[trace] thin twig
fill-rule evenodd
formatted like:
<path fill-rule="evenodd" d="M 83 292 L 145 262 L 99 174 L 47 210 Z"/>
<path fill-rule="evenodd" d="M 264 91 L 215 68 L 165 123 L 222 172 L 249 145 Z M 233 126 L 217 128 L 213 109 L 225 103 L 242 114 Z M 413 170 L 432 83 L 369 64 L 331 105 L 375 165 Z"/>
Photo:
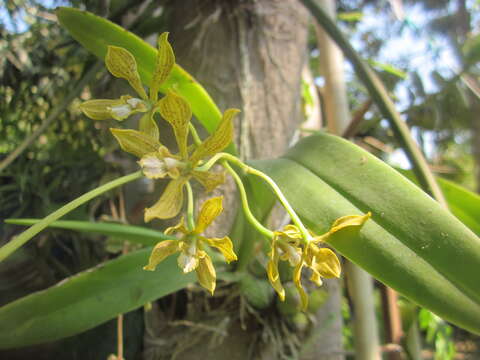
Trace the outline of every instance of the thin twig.
<path fill-rule="evenodd" d="M 352 137 L 355 136 L 358 131 L 360 123 L 361 123 L 364 118 L 365 115 L 370 108 L 373 102 L 370 98 L 358 109 L 354 112 L 353 117 L 350 123 L 341 136 L 347 139 Z"/>
<path fill-rule="evenodd" d="M 119 314 L 117 318 L 117 360 L 123 360 L 123 314 Z"/>

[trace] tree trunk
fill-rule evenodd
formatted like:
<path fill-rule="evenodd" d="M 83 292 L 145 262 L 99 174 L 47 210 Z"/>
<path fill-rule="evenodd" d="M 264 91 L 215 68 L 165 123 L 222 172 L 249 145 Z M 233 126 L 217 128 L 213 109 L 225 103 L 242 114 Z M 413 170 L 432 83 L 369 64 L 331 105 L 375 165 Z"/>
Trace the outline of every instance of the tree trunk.
<path fill-rule="evenodd" d="M 301 72 L 307 56 L 306 50 L 308 17 L 305 9 L 295 0 L 229 1 L 203 0 L 187 0 L 179 2 L 170 2 L 165 6 L 170 13 L 168 28 L 178 63 L 194 76 L 203 85 L 223 111 L 230 106 L 243 110 L 235 124 L 237 147 L 243 159 L 276 157 L 287 149 L 290 140 L 301 119 Z M 181 359 L 197 359 L 203 356 L 213 359 L 224 359 L 227 353 L 230 359 L 279 359 L 276 347 L 285 345 L 284 340 L 277 344 L 262 340 L 262 330 L 269 326 L 269 322 L 281 323 L 278 315 L 272 316 L 273 308 L 259 314 L 258 322 L 244 324 L 244 329 L 238 319 L 239 305 L 223 318 L 233 319 L 227 329 L 228 335 L 212 348 L 208 341 L 201 341 L 176 354 Z M 234 188 L 230 183 L 221 190 L 225 193 L 224 206 L 226 214 L 213 229 L 216 236 L 227 233 L 235 214 L 234 210 L 237 206 Z M 189 342 L 190 333 L 184 335 L 184 342 Z M 339 339 L 341 335 L 338 330 L 335 334 Z M 317 360 L 326 358 L 318 355 Z M 206 318 L 213 315 L 203 314 Z"/>

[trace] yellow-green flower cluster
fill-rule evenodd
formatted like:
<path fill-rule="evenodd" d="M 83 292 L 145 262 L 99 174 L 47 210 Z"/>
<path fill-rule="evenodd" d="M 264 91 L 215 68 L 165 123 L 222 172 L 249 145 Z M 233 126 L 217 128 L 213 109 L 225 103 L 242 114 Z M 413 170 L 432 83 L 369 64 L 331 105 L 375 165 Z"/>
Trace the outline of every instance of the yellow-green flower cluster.
<path fill-rule="evenodd" d="M 336 255 L 331 249 L 317 246 L 322 243 L 327 243 L 330 237 L 340 231 L 352 227 L 361 227 L 370 217 L 370 212 L 365 215 L 361 216 L 354 215 L 342 217 L 336 220 L 328 232 L 320 236 L 316 236 L 305 241 L 299 229 L 294 225 L 288 225 L 281 231 L 275 231 L 271 243 L 271 249 L 269 253 L 269 261 L 267 267 L 267 272 L 270 283 L 277 293 L 283 302 L 285 298 L 285 291 L 281 283 L 278 268 L 278 264 L 280 260 L 288 261 L 294 269 L 293 274 L 293 281 L 300 295 L 302 309 L 306 309 L 308 302 L 308 297 L 302 285 L 301 280 L 302 269 L 307 266 L 311 271 L 311 275 L 310 280 L 321 287 L 322 283 L 321 278 L 332 278 L 339 277 L 341 273 L 341 268 L 340 263 Z"/>
<path fill-rule="evenodd" d="M 216 130 L 202 142 L 194 132 L 195 142 L 189 144 L 189 132 L 195 130 L 191 124 L 192 112 L 189 102 L 174 91 L 169 79 L 175 64 L 174 52 L 168 41 L 168 32 L 159 36 L 157 57 L 148 95 L 143 86 L 137 68 L 135 57 L 126 49 L 109 45 L 105 60 L 106 66 L 113 76 L 127 80 L 139 97 L 124 95 L 117 99 L 94 99 L 81 104 L 81 109 L 85 115 L 95 120 L 115 119 L 121 122 L 135 114 L 143 114 L 139 121 L 138 130 L 114 128 L 110 129 L 122 149 L 138 158 L 138 163 L 146 177 L 154 180 L 168 178 L 169 182 L 159 200 L 151 207 L 145 209 L 144 218 L 146 222 L 156 219 L 170 219 L 179 214 L 184 206 L 184 188 L 188 189 L 187 221 L 181 220 L 179 224 L 166 230 L 166 234 L 180 233 L 180 238 L 160 242 L 154 247 L 145 270 L 154 271 L 157 265 L 168 256 L 179 253 L 178 264 L 185 274 L 195 270 L 200 284 L 213 294 L 216 284 L 216 272 L 211 259 L 206 251 L 208 247 L 216 248 L 223 254 L 227 263 L 237 260 L 230 237 L 208 238 L 201 235 L 204 231 L 222 211 L 222 197 L 214 197 L 204 202 L 195 221 L 192 190 L 189 182 L 194 178 L 209 192 L 224 182 L 225 174 L 208 171 L 218 159 L 224 159 L 223 166 L 231 173 L 240 191 L 243 207 L 249 221 L 263 234 L 270 238 L 271 244 L 267 269 L 268 278 L 281 299 L 285 299 L 285 291 L 281 283 L 278 268 L 279 260 L 288 261 L 293 268 L 293 281 L 300 295 L 303 310 L 307 307 L 308 297 L 301 284 L 302 269 L 306 267 L 312 270 L 310 280 L 320 286 L 323 278 L 339 277 L 341 270 L 340 263 L 334 252 L 328 248 L 319 246 L 339 231 L 353 227 L 360 227 L 371 215 L 342 217 L 337 220 L 326 234 L 316 237 L 309 234 L 277 185 L 265 174 L 248 166 L 232 155 L 221 153 L 233 140 L 233 119 L 240 110 L 234 109 L 226 110 Z M 271 187 L 291 217 L 295 225 L 288 225 L 283 230 L 273 232 L 263 227 L 249 210 L 247 197 L 242 181 L 236 172 L 227 164 L 227 159 L 250 173 L 263 178 Z M 173 128 L 177 149 L 173 151 L 162 144 L 155 116 L 157 112 Z M 158 100 L 158 94 L 161 86 L 166 95 Z"/>
<path fill-rule="evenodd" d="M 137 113 L 143 114 L 139 121 L 138 130 L 113 128 L 110 129 L 122 149 L 138 158 L 138 163 L 146 177 L 152 179 L 168 178 L 170 180 L 159 200 L 151 207 L 145 209 L 144 217 L 146 222 L 155 218 L 166 219 L 174 217 L 180 213 L 184 202 L 184 188 L 192 178 L 198 181 L 208 193 L 224 182 L 225 174 L 196 170 L 202 161 L 220 152 L 229 145 L 233 138 L 233 118 L 240 111 L 236 109 L 227 109 L 217 128 L 209 137 L 199 144 L 188 144 L 190 124 L 192 113 L 189 103 L 172 89 L 168 89 L 165 96 L 158 100 L 159 89 L 168 79 L 175 64 L 175 57 L 171 46 L 168 41 L 168 33 L 164 33 L 159 37 L 156 63 L 148 95 L 143 86 L 138 72 L 135 57 L 126 49 L 109 45 L 105 60 L 106 66 L 113 76 L 127 80 L 139 97 L 125 95 L 117 99 L 97 99 L 84 102 L 80 107 L 85 115 L 95 120 L 115 119 L 121 121 Z M 224 254 L 227 262 L 237 259 L 231 241 L 228 237 L 220 238 L 205 238 L 199 235 L 222 210 L 222 197 L 216 197 L 205 202 L 199 213 L 197 223 L 194 228 L 186 228 L 182 223 L 175 227 L 167 229 L 167 233 L 178 232 L 184 235 L 178 240 L 161 241 L 154 249 L 145 270 L 153 270 L 166 257 L 176 252 L 181 252 L 177 262 L 184 272 L 196 271 L 200 284 L 213 293 L 215 286 L 215 271 L 210 258 L 204 250 L 205 245 L 217 248 Z M 159 130 L 155 117 L 158 112 L 171 126 L 175 136 L 178 152 L 174 153 L 160 142 Z"/>
<path fill-rule="evenodd" d="M 165 258 L 179 251 L 180 254 L 177 260 L 179 267 L 186 273 L 195 270 L 200 284 L 207 289 L 213 294 L 215 287 L 216 273 L 210 257 L 204 250 L 205 246 L 217 248 L 224 256 L 227 263 L 237 260 L 237 257 L 233 250 L 233 244 L 229 237 L 217 238 L 207 238 L 200 235 L 213 221 L 222 212 L 222 197 L 214 197 L 204 202 L 199 213 L 197 224 L 194 229 L 190 230 L 185 226 L 183 217 L 177 226 L 168 228 L 164 234 L 181 233 L 181 238 L 177 240 L 168 240 L 158 243 L 152 251 L 148 264 L 144 269 L 154 271 L 157 265 Z"/>

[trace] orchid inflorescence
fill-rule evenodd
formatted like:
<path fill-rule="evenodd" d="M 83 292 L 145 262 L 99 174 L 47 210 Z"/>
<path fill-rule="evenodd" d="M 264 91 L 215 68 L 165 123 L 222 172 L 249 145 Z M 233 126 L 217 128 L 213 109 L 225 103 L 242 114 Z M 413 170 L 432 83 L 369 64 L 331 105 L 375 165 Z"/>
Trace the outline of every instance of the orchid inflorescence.
<path fill-rule="evenodd" d="M 175 56 L 168 39 L 168 32 L 159 36 L 157 57 L 148 95 L 142 84 L 134 55 L 122 47 L 109 46 L 105 59 L 106 66 L 112 75 L 127 80 L 139 97 L 124 95 L 117 99 L 97 99 L 84 102 L 80 107 L 84 114 L 94 120 L 114 119 L 122 121 L 135 114 L 141 114 L 138 130 L 114 128 L 110 129 L 122 149 L 138 158 L 138 163 L 145 177 L 152 179 L 170 179 L 164 192 L 153 206 L 145 209 L 144 217 L 146 222 L 156 219 L 169 219 L 178 215 L 184 207 L 184 192 L 187 191 L 187 209 L 179 224 L 166 230 L 166 234 L 180 233 L 180 237 L 175 240 L 165 240 L 158 243 L 153 249 L 145 269 L 153 272 L 157 265 L 167 257 L 178 252 L 178 264 L 185 274 L 195 270 L 200 284 L 213 294 L 216 282 L 216 272 L 211 258 L 206 250 L 216 248 L 222 253 L 227 263 L 237 260 L 232 241 L 228 236 L 221 238 L 210 238 L 200 235 L 223 210 L 223 197 L 215 197 L 205 200 L 195 219 L 193 207 L 194 197 L 190 182 L 193 178 L 200 183 L 206 191 L 210 192 L 225 181 L 225 173 L 209 171 L 212 166 L 218 162 L 234 178 L 241 195 L 243 209 L 249 221 L 268 240 L 270 247 L 267 269 L 268 279 L 282 301 L 285 297 L 285 291 L 280 281 L 278 266 L 280 260 L 288 261 L 294 269 L 293 280 L 300 294 L 303 310 L 307 305 L 308 298 L 301 284 L 301 272 L 305 266 L 312 271 L 311 280 L 318 285 L 322 284 L 321 278 L 340 277 L 340 263 L 333 250 L 318 245 L 325 244 L 331 235 L 346 227 L 361 227 L 370 215 L 342 217 L 336 221 L 328 232 L 321 236 L 315 236 L 307 230 L 274 181 L 261 171 L 252 168 L 233 155 L 222 152 L 233 140 L 233 120 L 239 109 L 227 109 L 215 131 L 202 142 L 191 122 L 192 112 L 189 102 L 176 91 L 175 83 L 170 76 L 175 65 Z M 242 180 L 228 163 L 232 163 L 246 172 L 260 177 L 269 184 L 295 223 L 275 232 L 264 227 L 251 213 Z M 178 150 L 173 151 L 162 144 L 156 118 L 157 113 L 171 125 Z M 158 99 L 160 88 L 165 95 Z M 189 145 L 189 134 L 195 140 Z"/>

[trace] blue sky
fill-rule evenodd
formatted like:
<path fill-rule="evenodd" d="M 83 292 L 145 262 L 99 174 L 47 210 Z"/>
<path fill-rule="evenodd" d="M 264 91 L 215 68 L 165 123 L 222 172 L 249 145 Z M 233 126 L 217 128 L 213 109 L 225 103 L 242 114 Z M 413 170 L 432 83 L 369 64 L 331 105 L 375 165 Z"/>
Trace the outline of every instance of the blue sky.
<path fill-rule="evenodd" d="M 5 6 L 0 6 L 0 21 L 5 27 L 9 32 L 18 32 L 20 33 L 26 31 L 30 25 L 28 19 L 29 15 L 22 9 L 18 12 L 13 20 L 13 22 L 11 21 Z M 45 8 L 54 10 L 57 6 L 68 5 L 70 1 L 62 0 L 43 0 L 41 1 L 37 1 L 37 3 L 41 3 Z"/>

